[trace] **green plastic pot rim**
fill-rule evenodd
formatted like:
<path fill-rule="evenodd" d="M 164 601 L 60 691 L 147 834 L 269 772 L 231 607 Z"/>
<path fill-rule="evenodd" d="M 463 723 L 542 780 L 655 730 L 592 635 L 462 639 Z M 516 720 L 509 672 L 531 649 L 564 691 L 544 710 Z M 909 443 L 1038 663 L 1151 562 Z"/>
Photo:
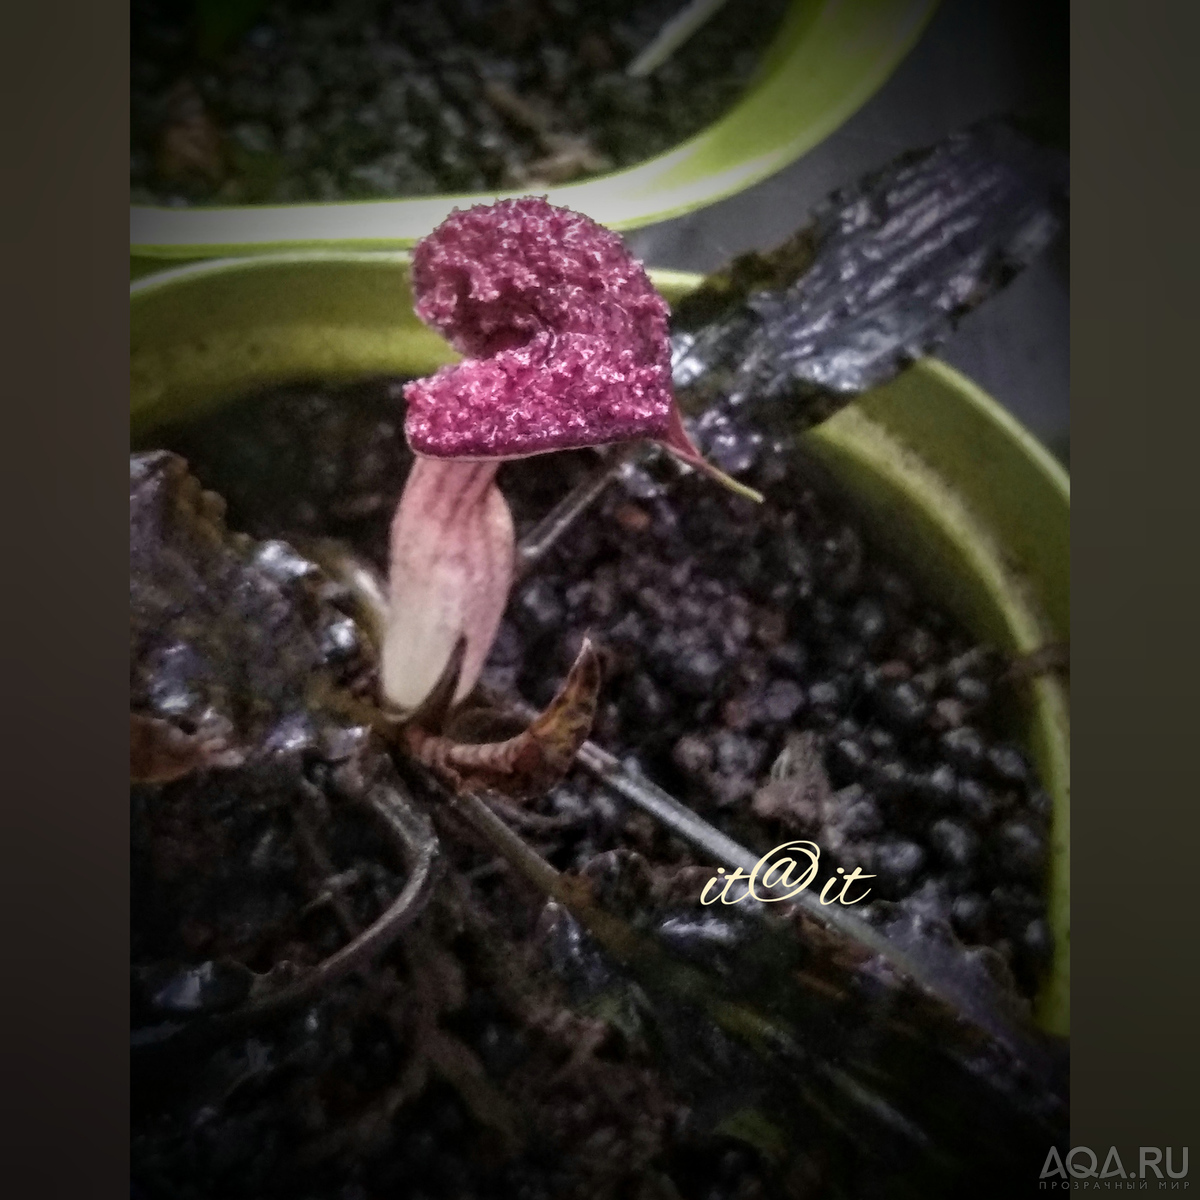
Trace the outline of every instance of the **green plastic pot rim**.
<path fill-rule="evenodd" d="M 406 249 L 367 250 L 354 248 L 291 247 L 282 249 L 273 249 L 267 254 L 231 255 L 188 262 L 184 265 L 164 268 L 130 282 L 130 293 L 132 298 L 194 276 L 201 277 L 211 274 L 224 274 L 241 270 L 249 271 L 270 270 L 284 264 L 336 263 L 361 262 L 367 264 L 390 263 L 407 268 L 411 263 L 411 252 Z M 682 276 L 684 272 L 673 272 Z"/>
<path fill-rule="evenodd" d="M 964 401 L 988 415 L 989 420 L 1011 440 L 1019 446 L 1023 454 L 1031 460 L 1061 496 L 1064 504 L 1070 504 L 1070 477 L 1062 463 L 1023 425 L 1006 409 L 968 377 L 944 361 L 933 357 L 921 361 L 921 368 L 933 376 L 940 377 L 962 394 Z"/>
<path fill-rule="evenodd" d="M 725 116 L 672 150 L 629 168 L 576 183 L 536 191 L 615 230 L 628 230 L 676 217 L 736 194 L 782 169 L 825 139 L 875 94 L 911 49 L 937 7 L 938 0 L 796 0 L 746 94 Z M 133 255 L 161 259 L 241 255 L 334 244 L 348 250 L 386 250 L 407 247 L 436 227 L 454 209 L 529 193 L 528 189 L 381 200 L 186 208 L 130 206 L 130 240 Z"/>
<path fill-rule="evenodd" d="M 130 282 L 130 296 L 134 298 L 194 277 L 229 274 L 240 271 L 252 272 L 272 270 L 282 265 L 304 265 L 320 263 L 341 264 L 360 262 L 369 265 L 390 263 L 406 269 L 411 265 L 412 255 L 409 249 L 372 250 L 321 248 L 307 247 L 273 251 L 269 254 L 249 255 L 234 255 L 188 262 L 184 265 L 164 268 Z M 647 268 L 656 286 L 665 293 L 682 294 L 697 287 L 704 277 L 696 273 L 665 268 Z"/>
<path fill-rule="evenodd" d="M 931 562 L 948 586 L 933 593 L 953 608 L 948 593 L 965 589 L 965 608 L 955 610 L 976 634 L 1018 654 L 1067 637 L 1069 480 L 1066 472 L 1020 424 L 981 389 L 946 364 L 926 358 L 887 385 L 859 398 L 805 436 L 805 444 L 904 553 L 904 561 L 918 574 Z M 158 273 L 131 284 L 135 367 L 161 373 L 164 390 L 191 384 L 189 341 L 211 339 L 214 292 L 191 285 L 252 283 L 253 297 L 270 296 L 270 273 L 311 266 L 385 268 L 382 275 L 353 276 L 348 289 L 345 271 L 304 280 L 323 312 L 339 378 L 378 372 L 355 364 L 356 336 L 365 329 L 377 342 L 394 294 L 379 301 L 381 282 L 404 302 L 409 254 L 323 250 L 199 262 Z M 1022 719 L 1028 722 L 1027 742 L 1054 805 L 1051 840 L 1050 919 L 1057 945 L 1053 967 L 1035 1010 L 1041 1026 L 1064 1036 L 1069 1030 L 1069 702 L 1066 685 L 1051 677 L 1031 684 Z M 292 324 L 291 340 L 282 343 L 293 365 L 292 375 L 261 377 L 243 371 L 232 391 L 224 381 L 223 399 L 271 382 L 314 377 L 293 364 L 310 360 L 306 329 L 294 314 L 305 309 L 304 294 L 288 291 L 278 313 L 260 316 L 264 327 L 281 319 Z M 442 342 L 401 309 L 394 336 L 384 324 L 384 342 L 412 341 L 421 371 L 453 357 Z M 652 280 L 669 301 L 696 287 L 702 277 L 687 272 L 651 270 Z M 229 336 L 252 342 L 261 310 L 253 308 L 248 328 L 236 327 Z M 171 304 L 159 310 L 156 294 Z M 158 324 L 146 317 L 157 310 Z"/>
<path fill-rule="evenodd" d="M 833 473 L 874 531 L 943 604 L 952 609 L 977 636 L 1017 655 L 1033 652 L 1050 642 L 1066 640 L 1067 630 L 1049 615 L 1041 589 L 1031 586 L 1026 564 L 1017 563 L 1012 547 L 961 492 L 923 460 L 922 450 L 879 419 L 879 388 L 807 433 L 804 443 Z M 1024 741 L 1053 804 L 1050 839 L 1047 917 L 1055 939 L 1055 957 L 1035 1003 L 1035 1018 L 1047 1031 L 1068 1036 L 1070 1023 L 1070 731 L 1068 686 L 1056 676 L 1034 679 L 1023 704 Z M 1065 527 L 1069 511 L 1069 481 L 1061 466 L 992 399 L 947 365 L 927 358 L 894 383 L 911 386 L 914 379 L 945 386 L 995 435 L 1007 438 L 1039 480 L 1045 502 L 1056 509 Z M 953 596 L 956 581 L 938 581 L 950 564 L 959 577 L 973 582 L 974 600 Z M 894 522 L 896 498 L 903 497 L 904 516 L 898 527 Z M 1058 583 L 1065 591 L 1067 563 L 1062 562 Z"/>

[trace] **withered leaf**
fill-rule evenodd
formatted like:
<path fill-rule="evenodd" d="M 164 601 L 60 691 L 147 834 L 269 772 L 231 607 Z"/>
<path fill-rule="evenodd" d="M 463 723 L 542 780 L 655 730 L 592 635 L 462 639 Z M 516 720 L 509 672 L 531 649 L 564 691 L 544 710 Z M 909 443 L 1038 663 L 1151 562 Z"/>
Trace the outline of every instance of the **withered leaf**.
<path fill-rule="evenodd" d="M 455 740 L 453 721 L 446 734 L 432 732 L 417 721 L 409 724 L 403 731 L 408 750 L 457 792 L 492 791 L 521 800 L 545 793 L 565 776 L 590 731 L 594 719 L 601 678 L 600 659 L 589 639 L 585 639 L 564 683 L 545 710 L 522 732 L 501 742 L 474 743 Z M 464 720 L 478 725 L 480 712 L 467 710 Z"/>
<path fill-rule="evenodd" d="M 1014 659 L 1005 672 L 1004 677 L 1007 681 L 1017 683 L 1032 680 L 1044 675 L 1057 674 L 1070 678 L 1070 653 L 1069 644 L 1062 642 L 1050 642 Z"/>
<path fill-rule="evenodd" d="M 761 818 L 779 821 L 790 828 L 808 829 L 817 826 L 832 796 L 832 789 L 823 765 L 820 739 L 809 730 L 789 736 L 783 750 L 773 765 L 769 781 L 755 793 L 752 803 L 754 813 Z"/>
<path fill-rule="evenodd" d="M 133 783 L 155 784 L 172 782 L 202 768 L 218 766 L 237 766 L 243 757 L 220 736 L 199 733 L 190 735 L 166 720 L 130 712 L 130 778 Z"/>
<path fill-rule="evenodd" d="M 896 914 L 887 919 L 906 926 L 897 936 L 934 944 L 939 971 L 953 972 L 980 990 L 996 1019 L 985 1027 L 914 982 L 888 970 L 877 957 L 795 910 L 771 913 L 755 908 L 716 911 L 699 907 L 694 878 L 672 882 L 630 853 L 608 853 L 584 868 L 589 889 L 563 888 L 561 875 L 548 888 L 553 898 L 538 925 L 549 960 L 581 1008 L 650 1032 L 665 1067 L 692 1104 L 694 1119 L 798 1166 L 814 1156 L 825 1164 L 833 1195 L 919 1197 L 951 1195 L 969 1178 L 974 1196 L 1007 1196 L 1039 1167 L 1049 1146 L 1068 1144 L 1062 1052 L 1012 1015 L 978 955 L 957 943 L 948 930 Z M 803 1187 L 783 1194 L 812 1195 Z"/>
<path fill-rule="evenodd" d="M 744 256 L 713 276 L 675 309 L 673 343 L 673 373 L 677 397 L 684 412 L 697 414 L 714 405 L 730 414 L 751 408 L 757 425 L 774 424 L 789 433 L 821 422 L 856 395 L 889 380 L 916 359 L 933 352 L 948 339 L 958 319 L 1005 285 L 1049 246 L 1063 226 L 1067 172 L 1065 156 L 1031 141 L 1011 121 L 990 117 L 923 150 L 911 152 L 828 196 L 812 213 L 810 223 L 772 252 Z"/>
<path fill-rule="evenodd" d="M 167 118 L 160 135 L 157 156 L 158 172 L 164 180 L 179 183 L 204 181 L 211 185 L 219 184 L 225 178 L 226 166 L 220 133 L 200 94 L 190 81 L 184 79 L 172 90 L 167 100 Z"/>

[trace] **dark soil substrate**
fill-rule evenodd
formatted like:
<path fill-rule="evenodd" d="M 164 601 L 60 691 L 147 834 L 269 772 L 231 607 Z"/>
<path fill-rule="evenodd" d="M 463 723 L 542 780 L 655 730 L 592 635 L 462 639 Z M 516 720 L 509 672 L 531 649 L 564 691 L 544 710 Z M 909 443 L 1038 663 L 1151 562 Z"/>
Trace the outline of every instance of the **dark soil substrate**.
<path fill-rule="evenodd" d="M 759 854 L 791 837 L 813 837 L 834 862 L 875 874 L 874 893 L 949 918 L 965 942 L 994 946 L 1029 996 L 1052 955 L 1044 902 L 1049 805 L 1022 753 L 1005 739 L 1000 655 L 978 645 L 878 553 L 798 456 L 759 447 L 744 477 L 769 496 L 760 509 L 666 463 L 627 473 L 515 592 L 485 676 L 491 686 L 542 704 L 561 678 L 586 630 L 604 647 L 607 671 L 595 739 Z M 543 902 L 465 831 L 441 830 L 451 869 L 422 920 L 368 972 L 332 987 L 319 1001 L 171 1066 L 135 1071 L 134 1174 L 146 1196 L 365 1200 L 369 1197 L 748 1197 L 782 1193 L 767 1161 L 741 1143 L 699 1131 L 643 1045 L 567 1007 L 536 932 Z M 279 389 L 152 440 L 185 456 L 202 482 L 227 498 L 229 526 L 260 538 L 333 534 L 383 566 L 388 523 L 407 467 L 399 382 Z M 560 868 L 576 870 L 607 849 L 636 849 L 660 872 L 697 862 L 685 845 L 578 771 L 544 800 L 513 816 L 523 836 Z M 295 893 L 280 911 L 250 907 L 228 922 L 228 953 L 245 944 L 269 959 L 281 938 L 336 939 L 335 911 L 302 895 L 304 848 L 292 823 L 256 861 L 273 863 Z M 500 483 L 524 531 L 595 464 L 581 453 L 552 455 L 504 467 Z M 367 830 L 351 830 L 331 847 L 328 869 L 348 878 L 361 925 L 386 902 L 387 854 L 372 855 Z M 135 908 L 135 945 L 151 937 L 151 913 Z M 262 844 L 275 814 L 246 815 Z M 153 934 L 178 957 L 180 935 Z"/>
<path fill-rule="evenodd" d="M 548 186 L 631 165 L 665 151 L 713 122 L 737 101 L 779 24 L 786 0 L 742 0 L 725 8 L 648 78 L 629 79 L 624 67 L 681 6 L 682 0 L 440 0 L 404 3 L 340 0 L 334 4 L 283 0 L 264 6 L 255 24 L 216 51 L 198 52 L 205 35 L 192 0 L 137 0 L 132 11 L 131 188 L 134 202 L 177 205 L 326 201 Z"/>

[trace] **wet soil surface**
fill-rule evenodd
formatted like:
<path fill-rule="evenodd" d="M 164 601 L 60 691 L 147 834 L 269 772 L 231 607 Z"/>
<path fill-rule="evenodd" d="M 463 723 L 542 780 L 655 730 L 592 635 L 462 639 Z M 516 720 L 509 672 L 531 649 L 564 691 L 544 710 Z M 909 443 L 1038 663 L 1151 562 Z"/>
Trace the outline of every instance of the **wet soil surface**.
<path fill-rule="evenodd" d="M 760 509 L 664 462 L 629 470 L 514 592 L 485 676 L 488 685 L 540 705 L 550 697 L 587 632 L 603 647 L 607 673 L 594 739 L 759 854 L 792 837 L 813 838 L 833 865 L 873 874 L 873 895 L 949 921 L 966 944 L 990 946 L 1009 966 L 1019 992 L 1031 995 L 1052 951 L 1044 909 L 1048 799 L 1002 724 L 1008 693 L 1000 655 L 976 643 L 877 551 L 801 457 L 756 442 L 741 476 L 768 495 Z M 547 966 L 542 901 L 472 836 L 441 825 L 447 868 L 424 915 L 382 959 L 294 1011 L 204 1046 L 135 1057 L 135 1194 L 157 1197 L 274 1196 L 363 1200 L 369 1197 L 750 1197 L 774 1194 L 783 1182 L 757 1150 L 699 1127 L 638 1038 L 568 1005 L 563 983 Z M 348 776 L 328 736 L 299 758 L 294 795 L 233 802 L 254 788 L 244 771 L 222 789 L 218 775 L 135 791 L 135 991 L 139 1029 L 164 1028 L 183 989 L 217 1008 L 239 997 L 235 962 L 262 971 L 281 956 L 310 962 L 374 918 L 404 875 L 369 824 L 338 803 L 365 785 Z M 383 568 L 387 528 L 407 467 L 399 380 L 341 388 L 289 386 L 154 437 L 228 502 L 228 526 L 262 540 L 334 535 Z M 508 814 L 524 838 L 563 870 L 580 870 L 605 850 L 637 850 L 663 877 L 698 863 L 688 847 L 578 771 L 539 803 Z M 597 462 L 584 452 L 506 465 L 500 483 L 524 531 Z M 818 1155 L 791 1194 L 824 1195 Z"/>
<path fill-rule="evenodd" d="M 401 3 L 341 0 L 332 5 L 294 0 L 262 5 L 250 26 L 216 41 L 220 4 L 197 5 L 176 0 L 138 0 L 132 11 L 131 186 L 135 202 L 164 204 L 326 201 L 548 186 L 634 164 L 670 149 L 714 121 L 734 104 L 752 76 L 786 9 L 785 0 L 744 0 L 726 7 L 648 78 L 628 78 L 624 67 L 682 5 L 674 0 L 583 2 L 572 0 L 443 0 Z"/>

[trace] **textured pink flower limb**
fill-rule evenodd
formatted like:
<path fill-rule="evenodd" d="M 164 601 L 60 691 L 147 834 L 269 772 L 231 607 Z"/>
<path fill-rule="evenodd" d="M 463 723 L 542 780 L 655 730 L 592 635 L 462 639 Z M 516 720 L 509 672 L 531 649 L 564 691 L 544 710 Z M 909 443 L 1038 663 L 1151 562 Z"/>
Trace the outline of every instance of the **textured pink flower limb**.
<path fill-rule="evenodd" d="M 384 694 L 403 710 L 417 707 L 436 683 L 459 637 L 468 643 L 454 699 L 464 698 L 477 681 L 507 600 L 515 550 L 511 518 L 493 479 L 499 461 L 558 450 L 640 439 L 656 440 L 679 457 L 744 494 L 759 497 L 706 463 L 686 435 L 672 389 L 668 332 L 669 308 L 617 235 L 579 214 L 531 197 L 455 212 L 415 249 L 412 272 L 417 314 L 465 356 L 465 360 L 406 386 L 406 437 L 418 457 L 393 523 L 391 544 L 390 617 L 384 652 Z"/>

